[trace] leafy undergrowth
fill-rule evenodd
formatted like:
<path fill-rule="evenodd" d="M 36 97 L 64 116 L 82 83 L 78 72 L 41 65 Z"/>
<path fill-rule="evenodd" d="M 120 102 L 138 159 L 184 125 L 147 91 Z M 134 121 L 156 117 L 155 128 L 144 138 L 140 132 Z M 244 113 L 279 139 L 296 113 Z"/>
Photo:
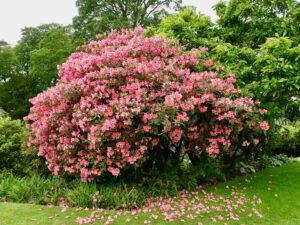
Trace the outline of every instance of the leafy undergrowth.
<path fill-rule="evenodd" d="M 180 196 L 167 199 L 161 199 L 157 201 L 149 201 L 149 205 L 136 211 L 97 210 L 76 208 L 65 208 L 23 204 L 5 203 L 0 203 L 0 224 L 18 225 L 27 224 L 73 224 L 82 223 L 95 220 L 94 224 L 103 224 L 109 222 L 113 224 L 164 224 L 168 223 L 175 224 L 286 224 L 300 224 L 300 181 L 299 177 L 300 173 L 300 163 L 291 163 L 279 168 L 271 168 L 256 174 L 254 174 L 204 189 L 200 188 L 195 192 L 188 193 L 182 192 Z"/>

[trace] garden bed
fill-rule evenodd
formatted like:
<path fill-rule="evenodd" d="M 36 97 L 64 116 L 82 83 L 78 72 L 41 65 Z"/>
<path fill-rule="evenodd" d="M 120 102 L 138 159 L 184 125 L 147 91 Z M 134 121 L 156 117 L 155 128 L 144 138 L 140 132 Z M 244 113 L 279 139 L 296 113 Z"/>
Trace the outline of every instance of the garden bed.
<path fill-rule="evenodd" d="M 204 190 L 206 194 L 204 194 L 200 188 L 198 192 L 190 193 L 190 199 L 187 193 L 185 198 L 189 201 L 184 207 L 186 212 L 179 218 L 174 218 L 173 222 L 166 222 L 166 211 L 169 216 L 173 212 L 172 209 L 166 210 L 167 208 L 154 211 L 149 212 L 150 207 L 148 207 L 148 212 L 142 210 L 134 215 L 130 212 L 119 210 L 107 210 L 93 214 L 104 218 L 97 220 L 94 224 L 104 224 L 110 215 L 113 220 L 110 224 L 142 224 L 146 221 L 151 221 L 151 224 L 163 224 L 168 223 L 181 224 L 183 219 L 185 224 L 196 224 L 199 222 L 205 224 L 288 224 L 300 224 L 300 182 L 299 178 L 300 172 L 300 162 L 285 165 L 279 168 L 270 168 L 255 174 L 248 175 L 231 181 L 212 186 Z M 54 207 L 24 204 L 6 203 L 0 203 L 0 210 L 1 224 L 16 224 L 20 225 L 25 224 L 76 224 L 76 221 L 83 222 L 83 218 L 90 218 L 95 210 L 75 208 L 70 208 Z M 230 212 L 224 211 L 225 208 L 219 203 L 211 201 L 204 202 L 208 195 L 213 196 L 218 199 L 223 198 L 237 201 L 242 199 L 243 204 L 240 204 L 237 209 L 233 209 L 234 216 L 229 216 Z M 197 201 L 202 203 L 205 207 L 210 207 L 210 210 L 202 211 L 198 214 L 196 210 L 190 210 Z M 219 205 L 223 211 L 216 210 Z M 237 195 L 231 193 L 237 191 Z M 175 202 L 181 202 L 178 198 Z M 168 203 L 171 205 L 175 203 Z"/>

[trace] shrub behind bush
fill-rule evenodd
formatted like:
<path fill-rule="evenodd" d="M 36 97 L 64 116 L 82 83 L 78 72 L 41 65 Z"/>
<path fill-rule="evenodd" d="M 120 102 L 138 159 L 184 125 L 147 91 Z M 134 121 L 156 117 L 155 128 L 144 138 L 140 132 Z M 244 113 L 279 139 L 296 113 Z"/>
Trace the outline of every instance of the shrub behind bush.
<path fill-rule="evenodd" d="M 298 157 L 300 157 L 300 121 L 295 121 L 297 122 L 292 122 L 287 125 L 277 126 L 279 127 L 270 143 L 271 153 L 276 154 L 285 154 L 289 156 Z"/>
<path fill-rule="evenodd" d="M 24 132 L 24 128 L 20 120 L 10 120 L 12 119 L 8 117 L 2 118 L 0 116 L 0 171 L 3 170 L 10 170 L 17 173 L 21 171 L 22 171 L 22 160 L 23 160 L 20 153 L 20 148 L 22 141 L 22 133 Z"/>

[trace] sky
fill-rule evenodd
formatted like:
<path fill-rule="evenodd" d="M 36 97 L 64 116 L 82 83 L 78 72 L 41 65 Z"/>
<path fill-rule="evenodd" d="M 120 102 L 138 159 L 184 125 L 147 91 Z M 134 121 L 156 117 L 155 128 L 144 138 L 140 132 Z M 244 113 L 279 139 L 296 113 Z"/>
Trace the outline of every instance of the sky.
<path fill-rule="evenodd" d="M 75 2 L 77 0 L 0 0 L 0 40 L 4 40 L 13 46 L 14 46 L 21 37 L 21 29 L 25 27 L 33 26 L 34 27 L 38 26 L 42 24 L 55 22 L 63 25 L 67 25 L 72 23 L 72 18 L 78 14 L 77 7 L 76 9 Z M 197 7 L 197 10 L 207 15 L 211 16 L 213 20 L 217 19 L 214 11 L 210 8 L 220 0 L 183 0 L 184 5 L 192 5 Z"/>

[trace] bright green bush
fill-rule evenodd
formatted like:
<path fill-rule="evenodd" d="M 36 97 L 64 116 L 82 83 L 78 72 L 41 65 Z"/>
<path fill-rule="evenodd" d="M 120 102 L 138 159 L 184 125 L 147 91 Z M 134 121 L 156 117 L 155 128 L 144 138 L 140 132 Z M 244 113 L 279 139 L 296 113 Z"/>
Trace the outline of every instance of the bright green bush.
<path fill-rule="evenodd" d="M 20 172 L 22 169 L 22 158 L 20 152 L 20 148 L 22 140 L 22 134 L 24 130 L 24 128 L 20 120 L 12 120 L 9 117 L 3 118 L 0 117 L 0 171 L 3 170 L 10 170 L 14 172 Z"/>
<path fill-rule="evenodd" d="M 157 33 L 168 38 L 174 38 L 178 40 L 183 45 L 190 49 L 192 48 L 207 47 L 211 48 L 222 42 L 218 39 L 218 31 L 211 20 L 209 16 L 196 12 L 196 8 L 190 7 L 182 11 L 177 14 L 166 16 L 161 21 L 159 29 L 158 28 Z M 154 31 L 153 28 L 148 28 L 148 33 L 150 34 Z"/>
<path fill-rule="evenodd" d="M 8 116 L 8 113 L 6 112 L 1 108 L 0 109 L 0 118 L 4 118 Z"/>
<path fill-rule="evenodd" d="M 28 137 L 31 135 L 29 131 L 26 130 L 24 124 L 19 120 L 12 120 L 4 111 L 0 111 L 0 172 L 7 171 L 13 172 L 14 174 L 25 175 L 41 175 L 45 176 L 50 174 L 45 163 L 45 160 L 37 155 L 38 149 L 36 146 L 27 147 Z"/>

